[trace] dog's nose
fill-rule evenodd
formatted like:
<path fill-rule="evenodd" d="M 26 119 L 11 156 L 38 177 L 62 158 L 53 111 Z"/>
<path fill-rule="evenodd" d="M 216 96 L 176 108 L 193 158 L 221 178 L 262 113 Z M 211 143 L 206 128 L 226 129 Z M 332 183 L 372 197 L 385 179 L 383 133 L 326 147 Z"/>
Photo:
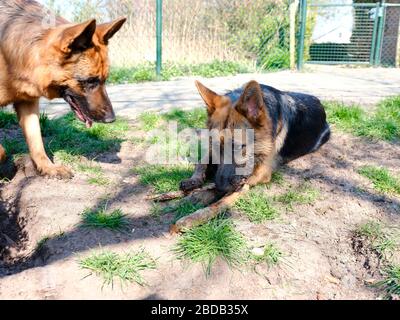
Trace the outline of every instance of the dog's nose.
<path fill-rule="evenodd" d="M 107 124 L 108 124 L 112 123 L 116 121 L 116 117 L 114 112 L 111 112 L 109 113 L 104 117 L 103 122 Z"/>

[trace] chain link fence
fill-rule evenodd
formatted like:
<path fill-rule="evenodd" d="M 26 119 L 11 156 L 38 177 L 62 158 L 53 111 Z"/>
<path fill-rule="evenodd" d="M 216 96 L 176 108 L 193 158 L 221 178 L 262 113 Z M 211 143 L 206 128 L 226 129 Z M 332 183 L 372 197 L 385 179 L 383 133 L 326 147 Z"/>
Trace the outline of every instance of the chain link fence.
<path fill-rule="evenodd" d="M 285 68 L 289 67 L 289 22 L 288 7 L 292 0 L 163 0 L 163 60 L 167 63 L 194 64 L 211 62 L 216 60 L 238 62 L 266 69 Z M 114 66 L 129 67 L 144 63 L 153 63 L 156 58 L 156 0 L 73 0 L 68 2 L 61 0 L 49 0 L 45 3 L 59 14 L 66 17 L 75 22 L 79 22 L 95 17 L 101 22 L 107 21 L 118 16 L 126 16 L 128 21 L 122 32 L 118 33 L 111 43 L 110 54 Z"/>
<path fill-rule="evenodd" d="M 393 66 L 399 67 L 400 47 L 400 0 L 393 0 L 389 3 L 364 0 L 360 1 L 344 0 L 307 1 L 307 27 L 308 33 L 305 40 L 308 44 L 304 53 L 306 62 L 321 64 L 359 64 Z"/>
<path fill-rule="evenodd" d="M 289 11 L 290 4 L 298 1 L 286 0 L 163 0 L 163 69 L 176 65 L 189 67 L 221 61 L 236 63 L 248 70 L 268 70 L 289 68 L 291 55 L 289 50 L 296 45 L 290 42 L 291 21 Z M 400 16 L 400 0 L 379 1 L 375 0 L 303 0 L 299 3 L 306 6 L 305 29 L 301 32 L 302 10 L 298 10 L 295 31 L 298 43 L 303 40 L 305 52 L 298 52 L 297 59 L 307 63 L 328 64 L 354 64 L 399 66 L 400 54 L 399 26 Z M 122 31 L 110 43 L 110 56 L 113 67 L 130 68 L 143 64 L 152 69 L 156 60 L 156 0 L 72 0 L 68 2 L 61 0 L 41 0 L 48 6 L 61 15 L 77 23 L 95 17 L 100 22 L 105 22 L 124 15 L 128 20 Z"/>

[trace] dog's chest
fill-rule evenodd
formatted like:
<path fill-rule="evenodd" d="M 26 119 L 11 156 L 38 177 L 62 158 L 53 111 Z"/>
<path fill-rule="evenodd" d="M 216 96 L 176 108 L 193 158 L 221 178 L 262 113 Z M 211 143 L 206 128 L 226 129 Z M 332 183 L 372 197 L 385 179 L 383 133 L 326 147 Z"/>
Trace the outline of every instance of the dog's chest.
<path fill-rule="evenodd" d="M 7 70 L 8 70 L 5 59 L 4 58 L 2 54 L 0 48 L 0 107 L 3 107 L 13 102 L 13 94 L 11 90 L 9 85 L 10 81 L 9 76 Z"/>

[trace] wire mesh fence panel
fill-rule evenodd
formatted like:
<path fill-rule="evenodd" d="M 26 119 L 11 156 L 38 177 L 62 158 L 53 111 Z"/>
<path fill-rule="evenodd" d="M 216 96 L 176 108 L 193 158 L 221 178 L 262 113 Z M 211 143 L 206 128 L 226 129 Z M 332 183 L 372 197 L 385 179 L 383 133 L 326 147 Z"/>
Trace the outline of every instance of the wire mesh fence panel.
<path fill-rule="evenodd" d="M 290 28 L 288 8 L 293 0 L 163 0 L 163 60 L 167 63 L 193 64 L 208 63 L 216 60 L 238 62 L 262 68 L 284 68 L 289 66 L 289 32 Z M 46 4 L 73 21 L 81 21 L 96 17 L 100 22 L 105 21 L 121 16 L 128 17 L 127 25 L 115 36 L 110 45 L 110 57 L 114 66 L 133 66 L 143 63 L 153 63 L 156 58 L 156 0 L 72 0 L 68 2 L 61 0 L 44 0 Z"/>
<path fill-rule="evenodd" d="M 378 2 L 362 3 L 350 0 L 321 0 L 317 1 L 308 1 L 307 18 L 306 48 L 304 54 L 307 63 L 332 64 L 366 64 L 377 65 L 398 66 L 400 53 L 399 40 L 400 1 L 394 0 L 390 3 Z"/>
<path fill-rule="evenodd" d="M 348 4 L 348 1 L 341 3 L 332 4 L 311 2 L 308 9 L 307 22 L 310 30 L 309 35 L 308 58 L 308 62 L 317 63 L 336 63 L 341 64 L 352 63 L 362 63 L 369 64 L 374 54 L 374 41 L 377 25 L 377 8 L 375 4 Z"/>
<path fill-rule="evenodd" d="M 400 1 L 391 1 L 397 3 L 387 3 L 383 8 L 383 22 L 384 20 L 383 36 L 381 46 L 379 49 L 381 51 L 380 56 L 380 63 L 385 66 L 394 66 L 399 67 L 400 63 Z"/>

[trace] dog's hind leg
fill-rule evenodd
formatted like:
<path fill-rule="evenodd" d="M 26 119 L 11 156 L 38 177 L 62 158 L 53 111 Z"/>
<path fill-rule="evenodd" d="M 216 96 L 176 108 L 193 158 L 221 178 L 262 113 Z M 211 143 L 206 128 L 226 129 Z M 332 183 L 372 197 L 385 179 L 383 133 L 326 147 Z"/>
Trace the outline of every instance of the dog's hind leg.
<path fill-rule="evenodd" d="M 62 178 L 69 178 L 72 176 L 71 172 L 67 168 L 53 164 L 46 154 L 42 138 L 39 117 L 40 116 L 39 109 L 39 103 L 37 99 L 36 101 L 24 102 L 15 103 L 14 107 L 17 113 L 19 119 L 20 125 L 22 129 L 30 152 L 31 157 L 39 173 L 46 176 Z"/>
<path fill-rule="evenodd" d="M 4 162 L 5 161 L 7 157 L 6 152 L 2 145 L 0 143 L 0 164 Z"/>

